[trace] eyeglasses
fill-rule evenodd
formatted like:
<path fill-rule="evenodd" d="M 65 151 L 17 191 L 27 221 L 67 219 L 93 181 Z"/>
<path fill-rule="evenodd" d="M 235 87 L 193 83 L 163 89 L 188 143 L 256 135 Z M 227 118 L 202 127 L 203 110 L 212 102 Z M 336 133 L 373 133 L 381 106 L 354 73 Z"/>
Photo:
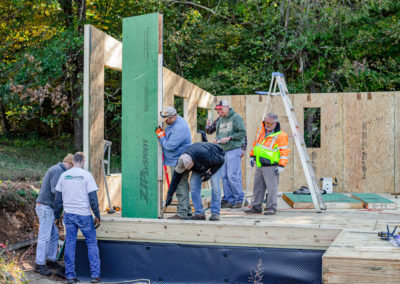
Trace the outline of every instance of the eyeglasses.
<path fill-rule="evenodd" d="M 272 122 L 264 122 L 265 126 L 271 126 L 275 124 L 275 122 L 270 123 Z"/>

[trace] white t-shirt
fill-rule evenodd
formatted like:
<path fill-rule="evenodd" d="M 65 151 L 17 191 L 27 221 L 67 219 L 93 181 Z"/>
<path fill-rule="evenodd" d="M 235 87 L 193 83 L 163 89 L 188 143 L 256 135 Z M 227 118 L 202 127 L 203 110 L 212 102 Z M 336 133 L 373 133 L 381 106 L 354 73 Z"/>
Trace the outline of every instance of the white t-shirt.
<path fill-rule="evenodd" d="M 67 213 L 75 214 L 83 216 L 87 216 L 92 215 L 90 208 L 88 193 L 98 190 L 96 183 L 91 173 L 81 168 L 74 167 L 69 170 L 65 171 L 60 177 L 56 186 L 55 190 L 62 193 L 63 204 L 64 210 Z"/>

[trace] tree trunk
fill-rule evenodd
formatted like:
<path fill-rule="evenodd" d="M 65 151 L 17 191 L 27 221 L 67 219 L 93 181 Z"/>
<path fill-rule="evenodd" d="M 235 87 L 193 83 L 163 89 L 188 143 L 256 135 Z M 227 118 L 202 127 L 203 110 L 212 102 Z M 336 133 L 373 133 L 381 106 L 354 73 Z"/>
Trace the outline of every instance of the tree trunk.
<path fill-rule="evenodd" d="M 72 91 L 72 95 L 73 101 L 78 101 L 80 96 L 83 96 L 83 82 L 79 82 L 79 74 L 83 73 L 84 62 L 83 53 L 80 53 L 74 60 L 75 70 L 72 76 L 73 84 L 74 87 Z M 74 122 L 74 144 L 76 149 L 83 149 L 83 117 L 79 114 L 78 109 L 84 107 L 79 104 L 75 104 L 72 111 Z M 78 27 L 79 35 L 83 37 L 84 35 L 84 25 L 86 21 L 86 0 L 82 0 L 77 3 L 78 7 L 76 12 L 78 19 Z"/>
<path fill-rule="evenodd" d="M 9 134 L 10 132 L 10 126 L 7 119 L 5 112 L 5 108 L 3 103 L 4 102 L 0 101 L 0 112 L 1 122 L 2 132 L 5 134 Z"/>

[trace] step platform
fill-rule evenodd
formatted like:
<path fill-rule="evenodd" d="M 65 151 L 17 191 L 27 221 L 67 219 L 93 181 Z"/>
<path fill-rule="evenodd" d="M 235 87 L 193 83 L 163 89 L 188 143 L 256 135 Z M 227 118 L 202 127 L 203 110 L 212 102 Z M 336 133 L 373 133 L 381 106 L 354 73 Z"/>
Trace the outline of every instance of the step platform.
<path fill-rule="evenodd" d="M 357 199 L 363 202 L 364 203 L 364 207 L 368 209 L 396 209 L 397 205 L 396 203 L 375 193 L 354 193 L 353 192 L 352 197 Z"/>
<path fill-rule="evenodd" d="M 323 200 L 327 208 L 332 209 L 363 209 L 363 202 L 355 198 L 339 193 L 329 193 L 327 194 L 322 194 Z M 284 193 L 282 197 L 289 205 L 295 209 L 314 209 L 314 206 L 311 195 L 298 194 L 290 193 Z"/>
<path fill-rule="evenodd" d="M 364 231 L 342 231 L 337 237 L 322 257 L 322 269 L 323 283 L 400 283 L 400 247 L 395 247 L 386 240 L 382 240 L 378 237 L 377 232 Z"/>

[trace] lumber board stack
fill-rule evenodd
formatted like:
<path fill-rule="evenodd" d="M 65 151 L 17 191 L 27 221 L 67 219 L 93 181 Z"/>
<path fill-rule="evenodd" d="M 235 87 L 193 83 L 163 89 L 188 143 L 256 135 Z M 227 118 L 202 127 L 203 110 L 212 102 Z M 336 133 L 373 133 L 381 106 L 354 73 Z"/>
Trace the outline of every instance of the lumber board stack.
<path fill-rule="evenodd" d="M 323 283 L 399 283 L 400 279 L 400 247 L 395 247 L 387 241 L 380 240 L 376 232 L 346 231 L 342 231 L 325 253 L 322 258 L 322 269 Z"/>

